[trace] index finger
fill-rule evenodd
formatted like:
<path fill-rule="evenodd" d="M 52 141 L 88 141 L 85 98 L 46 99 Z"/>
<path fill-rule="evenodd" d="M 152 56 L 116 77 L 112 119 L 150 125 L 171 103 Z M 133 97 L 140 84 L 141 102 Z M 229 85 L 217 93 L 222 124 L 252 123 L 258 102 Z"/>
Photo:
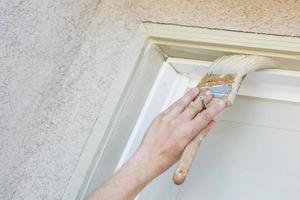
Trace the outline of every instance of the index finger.
<path fill-rule="evenodd" d="M 182 112 L 197 96 L 199 92 L 199 89 L 197 87 L 193 87 L 195 88 L 190 89 L 185 95 L 175 102 L 168 107 L 163 113 L 168 113 L 172 115 L 176 115 Z"/>

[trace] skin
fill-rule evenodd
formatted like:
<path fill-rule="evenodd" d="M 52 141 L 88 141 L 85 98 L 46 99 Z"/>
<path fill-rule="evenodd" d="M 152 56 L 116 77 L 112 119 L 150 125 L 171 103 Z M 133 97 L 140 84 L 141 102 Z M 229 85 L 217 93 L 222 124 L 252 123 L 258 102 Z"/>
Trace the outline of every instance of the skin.
<path fill-rule="evenodd" d="M 212 98 L 212 94 L 208 91 L 204 94 L 204 100 L 208 106 L 205 110 L 203 104 L 200 98 L 196 98 L 199 92 L 198 88 L 194 88 L 189 91 L 180 99 L 174 103 L 156 117 L 154 119 L 148 128 L 147 131 L 139 148 L 132 157 L 108 180 L 89 197 L 88 200 L 130 200 L 135 198 L 136 196 L 149 182 L 169 168 L 178 160 L 187 144 L 196 136 L 200 134 L 204 137 L 213 126 L 215 123 L 213 120 L 216 115 L 223 111 L 225 107 L 225 102 L 220 100 L 216 100 Z"/>

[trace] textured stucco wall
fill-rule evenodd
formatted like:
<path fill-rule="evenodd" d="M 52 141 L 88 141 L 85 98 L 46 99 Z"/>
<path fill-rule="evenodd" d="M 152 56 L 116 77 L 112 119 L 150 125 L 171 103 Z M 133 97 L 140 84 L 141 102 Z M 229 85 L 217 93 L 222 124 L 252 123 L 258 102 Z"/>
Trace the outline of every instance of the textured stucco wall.
<path fill-rule="evenodd" d="M 82 149 L 106 97 L 110 89 L 110 84 L 121 66 L 119 60 L 124 49 L 130 42 L 138 26 L 141 21 L 149 21 L 245 31 L 287 35 L 300 36 L 300 1 L 294 0 L 222 0 L 188 0 L 184 1 L 176 0 L 142 0 L 138 1 L 130 0 L 78 0 L 57 0 L 51 1 L 30 0 L 1 0 L 0 5 L 0 199 L 42 199 L 46 200 L 60 199 L 76 165 Z"/>

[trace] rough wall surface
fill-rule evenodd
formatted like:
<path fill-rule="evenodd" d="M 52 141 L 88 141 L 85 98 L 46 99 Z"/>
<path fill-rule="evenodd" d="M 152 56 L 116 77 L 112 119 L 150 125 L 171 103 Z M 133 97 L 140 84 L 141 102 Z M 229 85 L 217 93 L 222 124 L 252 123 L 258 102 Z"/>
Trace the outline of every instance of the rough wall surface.
<path fill-rule="evenodd" d="M 138 1 L 130 0 L 58 0 L 50 1 L 30 0 L 2 0 L 0 4 L 0 199 L 26 199 L 30 200 L 41 199 L 46 200 L 60 199 L 70 178 L 93 125 L 110 89 L 110 85 L 121 66 L 119 61 L 124 49 L 130 42 L 140 22 L 147 21 L 169 23 L 275 34 L 300 36 L 300 1 L 294 0 L 238 0 L 210 0 L 188 0 L 184 1 L 176 0 L 142 0 Z"/>

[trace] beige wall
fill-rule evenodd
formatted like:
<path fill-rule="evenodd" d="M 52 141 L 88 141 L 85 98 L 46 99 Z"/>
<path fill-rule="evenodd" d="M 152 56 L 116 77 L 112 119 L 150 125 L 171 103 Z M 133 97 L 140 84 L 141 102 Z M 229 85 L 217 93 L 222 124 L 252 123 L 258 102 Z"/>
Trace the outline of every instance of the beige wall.
<path fill-rule="evenodd" d="M 0 145 L 0 199 L 60 199 L 76 165 L 82 149 L 106 97 L 110 89 L 110 85 L 119 69 L 122 65 L 119 61 L 124 49 L 130 42 L 140 22 L 148 21 L 234 30 L 296 36 L 300 37 L 300 1 L 294 0 L 234 0 L 212 1 L 190 0 L 183 1 L 177 0 L 120 0 L 112 1 L 80 0 L 82 1 L 67 0 L 45 1 L 33 0 L 29 2 L 24 0 L 12 1 L 5 0 L 0 3 Z"/>

